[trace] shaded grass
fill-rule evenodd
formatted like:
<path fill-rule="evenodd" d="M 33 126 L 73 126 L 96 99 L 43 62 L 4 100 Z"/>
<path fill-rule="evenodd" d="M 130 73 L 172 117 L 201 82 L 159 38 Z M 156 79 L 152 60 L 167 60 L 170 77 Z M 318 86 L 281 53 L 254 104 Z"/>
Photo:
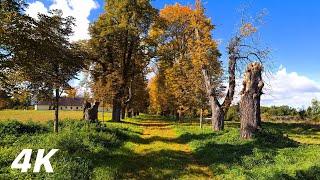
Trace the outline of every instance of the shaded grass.
<path fill-rule="evenodd" d="M 94 178 L 111 179 L 118 177 L 121 173 L 119 170 L 126 159 L 122 157 L 122 161 L 112 161 L 114 157 L 121 155 L 130 156 L 131 151 L 123 147 L 126 142 L 132 139 L 139 137 L 140 128 L 136 126 L 112 123 L 105 125 L 89 124 L 83 121 L 71 120 L 61 122 L 59 134 L 55 134 L 51 130 L 52 123 L 42 124 L 28 124 L 17 122 L 0 122 L 1 137 L 0 150 L 0 179 L 90 179 Z M 23 149 L 33 149 L 34 153 L 38 149 L 60 149 L 50 160 L 55 172 L 51 174 L 42 172 L 40 173 L 32 173 L 32 169 L 27 173 L 22 173 L 18 170 L 14 170 L 9 167 L 14 159 Z M 33 163 L 35 159 L 35 153 L 32 158 Z M 12 129 L 13 125 L 20 128 Z"/>
<path fill-rule="evenodd" d="M 296 134 L 295 127 L 289 124 L 283 124 L 281 125 L 269 123 L 264 124 L 264 130 L 256 136 L 254 140 L 244 141 L 239 138 L 239 129 L 237 123 L 226 123 L 226 129 L 222 132 L 212 132 L 208 125 L 203 129 L 190 125 L 176 125 L 175 127 L 179 134 L 180 141 L 190 144 L 195 157 L 201 162 L 207 164 L 216 176 L 216 178 L 227 179 L 307 179 L 310 177 L 319 178 L 320 156 L 319 152 L 320 146 L 316 145 L 301 144 L 291 139 L 284 133 Z M 305 127 L 307 130 L 309 127 Z"/>

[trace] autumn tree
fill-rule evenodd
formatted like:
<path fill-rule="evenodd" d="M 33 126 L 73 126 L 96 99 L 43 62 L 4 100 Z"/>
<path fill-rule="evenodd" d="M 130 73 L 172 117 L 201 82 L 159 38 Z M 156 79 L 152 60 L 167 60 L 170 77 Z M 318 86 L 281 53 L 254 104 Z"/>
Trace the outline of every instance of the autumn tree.
<path fill-rule="evenodd" d="M 156 77 L 150 82 L 151 98 L 151 105 L 154 106 L 150 109 L 156 109 L 160 108 L 163 114 L 177 114 L 177 119 L 181 119 L 181 116 L 188 111 L 192 114 L 194 112 L 206 102 L 204 87 L 202 81 L 202 77 L 200 69 L 196 67 L 193 54 L 194 50 L 192 47 L 195 40 L 194 36 L 193 17 L 195 12 L 191 7 L 174 4 L 176 5 L 167 6 L 160 11 L 160 19 L 153 27 L 151 33 L 153 38 L 156 38 L 158 43 L 157 52 L 157 60 L 158 58 Z M 157 101 L 161 107 L 153 108 L 157 105 L 153 104 Z M 157 99 L 154 95 L 157 94 Z"/>
<path fill-rule="evenodd" d="M 68 98 L 76 98 L 77 97 L 77 93 L 78 93 L 76 88 L 71 87 L 67 89 L 65 89 L 65 94 L 66 94 Z"/>
<path fill-rule="evenodd" d="M 126 97 L 128 89 L 136 74 L 140 71 L 139 67 L 143 67 L 143 64 L 148 64 L 149 58 L 148 56 L 152 50 L 152 48 L 148 43 L 148 31 L 153 19 L 157 12 L 151 5 L 149 0 L 142 0 L 138 1 L 124 0 L 120 1 L 114 0 L 107 0 L 105 7 L 105 11 L 94 24 L 90 27 L 90 33 L 92 37 L 91 42 L 91 46 L 97 58 L 93 62 L 94 66 L 94 70 L 92 73 L 94 81 L 99 81 L 99 79 L 104 79 L 110 82 L 114 94 L 112 98 L 112 103 L 113 107 L 112 116 L 112 121 L 120 121 L 121 114 L 121 110 L 127 101 Z"/>

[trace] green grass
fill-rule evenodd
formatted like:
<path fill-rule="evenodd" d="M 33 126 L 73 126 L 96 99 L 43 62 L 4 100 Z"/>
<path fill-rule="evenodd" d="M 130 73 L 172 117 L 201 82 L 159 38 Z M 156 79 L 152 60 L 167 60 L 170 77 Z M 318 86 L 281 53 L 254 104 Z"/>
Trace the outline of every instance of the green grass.
<path fill-rule="evenodd" d="M 276 124 L 268 123 L 264 124 L 264 130 L 254 138 L 254 140 L 246 141 L 239 139 L 239 124 L 235 123 L 227 123 L 226 128 L 223 132 L 212 132 L 208 125 L 204 129 L 200 129 L 193 125 L 176 125 L 175 128 L 179 134 L 179 140 L 183 143 L 188 143 L 191 147 L 195 157 L 204 165 L 209 166 L 216 178 L 221 179 L 320 179 L 320 145 L 315 145 L 307 144 L 310 135 L 314 133 L 314 136 L 319 138 L 318 133 L 319 126 L 296 124 Z M 293 140 L 295 135 L 300 136 L 299 140 L 305 143 L 303 144 Z M 307 139 L 305 142 L 303 137 Z"/>
<path fill-rule="evenodd" d="M 109 122 L 98 124 L 89 124 L 83 121 L 75 120 L 68 120 L 60 121 L 59 134 L 52 133 L 52 121 L 35 122 L 6 120 L 0 121 L 0 179 L 320 179 L 320 161 L 319 126 L 302 124 L 263 123 L 264 130 L 257 135 L 253 140 L 247 141 L 239 139 L 239 124 L 227 122 L 224 132 L 212 132 L 209 125 L 205 125 L 203 129 L 198 128 L 198 124 L 184 123 L 177 123 L 155 116 L 143 115 L 133 119 L 126 119 L 125 123 L 117 123 Z M 33 149 L 34 153 L 38 149 L 61 149 L 50 159 L 55 173 L 33 173 L 31 168 L 28 173 L 22 173 L 18 170 L 12 170 L 10 166 L 12 162 L 21 151 L 27 148 Z M 35 161 L 34 154 L 31 162 Z"/>
<path fill-rule="evenodd" d="M 61 122 L 59 135 L 52 132 L 52 121 L 45 124 L 40 124 L 31 122 L 23 123 L 16 121 L 5 121 L 0 123 L 0 179 L 89 179 L 93 178 L 98 179 L 113 179 L 121 176 L 121 168 L 130 154 L 130 149 L 126 149 L 123 145 L 127 142 L 138 137 L 141 132 L 141 128 L 133 125 L 112 123 L 98 125 L 94 124 L 87 124 L 85 121 L 68 120 Z M 22 173 L 18 170 L 12 170 L 10 166 L 14 159 L 24 149 L 44 149 L 48 150 L 53 149 L 60 149 L 50 160 L 55 173 L 32 173 L 32 169 L 26 173 Z M 32 162 L 35 160 L 33 155 Z"/>

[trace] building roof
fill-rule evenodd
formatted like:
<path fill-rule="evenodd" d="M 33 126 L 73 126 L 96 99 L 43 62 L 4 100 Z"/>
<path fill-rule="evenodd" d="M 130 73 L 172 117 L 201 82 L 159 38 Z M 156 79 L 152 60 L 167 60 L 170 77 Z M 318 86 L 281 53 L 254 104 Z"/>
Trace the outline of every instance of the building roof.
<path fill-rule="evenodd" d="M 59 106 L 81 106 L 83 105 L 84 99 L 82 98 L 67 98 L 63 97 L 61 98 L 60 98 L 59 102 Z M 52 105 L 55 104 L 51 101 L 40 101 L 36 104 L 39 105 Z"/>

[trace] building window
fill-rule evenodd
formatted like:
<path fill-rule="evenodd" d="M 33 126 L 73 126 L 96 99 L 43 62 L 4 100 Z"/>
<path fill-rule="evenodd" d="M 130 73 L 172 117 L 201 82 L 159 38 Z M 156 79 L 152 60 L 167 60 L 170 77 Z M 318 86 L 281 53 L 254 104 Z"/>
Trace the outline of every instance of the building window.
<path fill-rule="evenodd" d="M 70 107 L 71 111 L 73 108 L 74 107 Z"/>
<path fill-rule="evenodd" d="M 60 109 L 62 110 L 64 108 L 61 107 Z"/>
<path fill-rule="evenodd" d="M 76 107 L 77 111 L 79 108 L 80 107 Z"/>
<path fill-rule="evenodd" d="M 65 105 L 65 109 L 68 109 L 67 105 L 66 107 Z"/>

